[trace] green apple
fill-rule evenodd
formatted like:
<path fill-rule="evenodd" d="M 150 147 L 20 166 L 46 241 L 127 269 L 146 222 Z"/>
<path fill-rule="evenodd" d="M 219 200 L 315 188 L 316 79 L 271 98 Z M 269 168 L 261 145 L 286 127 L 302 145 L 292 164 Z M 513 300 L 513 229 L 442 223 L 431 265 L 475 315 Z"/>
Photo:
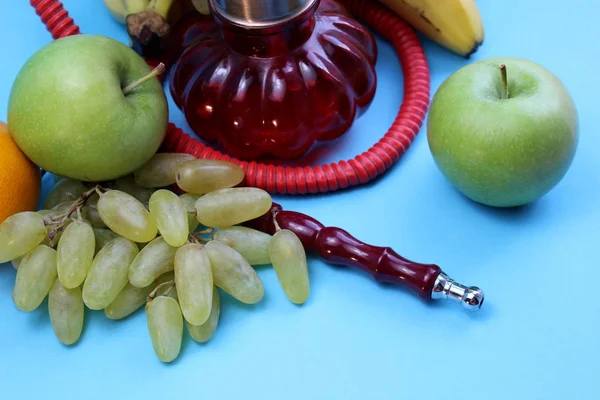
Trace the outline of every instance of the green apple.
<path fill-rule="evenodd" d="M 20 70 L 11 90 L 8 109 L 8 123 L 11 134 L 24 153 L 35 163 L 42 168 L 57 175 L 93 182 L 111 180 L 129 174 L 141 166 L 155 154 L 164 138 L 168 122 L 168 104 L 160 81 L 151 74 L 150 68 L 142 57 L 122 43 L 107 37 L 92 35 L 76 35 L 51 42 L 31 56 Z M 136 81 L 139 85 L 130 90 L 122 90 Z M 145 82 L 137 81 L 144 77 L 150 77 Z"/>
<path fill-rule="evenodd" d="M 553 189 L 564 177 L 574 158 L 578 142 L 578 117 L 575 105 L 566 88 L 556 76 L 541 66 L 528 60 L 513 58 L 490 58 L 470 64 L 458 70 L 444 81 L 433 98 L 427 122 L 427 134 L 429 146 L 436 164 L 444 176 L 461 192 L 467 197 L 482 204 L 498 207 L 520 206 L 535 201 Z"/>

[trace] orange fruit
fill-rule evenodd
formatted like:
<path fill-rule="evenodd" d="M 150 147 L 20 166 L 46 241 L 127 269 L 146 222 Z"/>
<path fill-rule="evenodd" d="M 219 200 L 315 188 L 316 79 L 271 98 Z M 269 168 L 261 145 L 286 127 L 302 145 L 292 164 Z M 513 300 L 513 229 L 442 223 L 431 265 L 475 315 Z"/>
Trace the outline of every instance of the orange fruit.
<path fill-rule="evenodd" d="M 8 126 L 4 123 L 0 121 L 0 223 L 10 216 L 19 212 L 36 210 L 40 196 L 41 186 L 41 172 L 39 168 L 29 160 L 17 145 L 9 133 Z"/>

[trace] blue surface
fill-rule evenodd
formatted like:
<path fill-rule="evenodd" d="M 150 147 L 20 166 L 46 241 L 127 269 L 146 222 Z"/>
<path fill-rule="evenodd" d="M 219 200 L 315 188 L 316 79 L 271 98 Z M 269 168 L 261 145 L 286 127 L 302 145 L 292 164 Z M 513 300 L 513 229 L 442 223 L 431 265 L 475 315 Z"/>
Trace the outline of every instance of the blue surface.
<path fill-rule="evenodd" d="M 479 285 L 488 295 L 480 314 L 467 314 L 454 304 L 427 305 L 404 291 L 376 284 L 360 273 L 334 268 L 314 259 L 310 261 L 312 296 L 304 307 L 293 306 L 283 297 L 272 269 L 264 268 L 259 271 L 267 290 L 263 303 L 247 308 L 226 297 L 219 331 L 208 345 L 198 345 L 186 337 L 179 361 L 165 366 L 154 357 L 143 312 L 121 322 L 109 322 L 100 312 L 88 313 L 81 343 L 69 349 L 55 340 L 45 306 L 30 314 L 18 312 L 9 298 L 16 272 L 10 267 L 0 268 L 0 399 L 169 399 L 173 398 L 324 399 L 597 399 L 598 361 L 600 354 L 600 301 L 597 294 L 598 249 L 600 245 L 600 147 L 598 102 L 600 58 L 597 45 L 600 31 L 596 18 L 600 8 L 588 0 L 509 0 L 505 1 L 478 1 L 486 29 L 486 42 L 471 61 L 493 56 L 528 57 L 554 72 L 570 90 L 580 113 L 581 137 L 578 153 L 569 173 L 552 192 L 533 205 L 517 210 L 493 210 L 471 203 L 450 187 L 436 168 L 428 150 L 424 128 L 400 163 L 380 180 L 354 190 L 315 197 L 275 198 L 287 208 L 305 212 L 330 225 L 343 227 L 369 243 L 391 246 L 410 259 L 440 264 L 451 276 L 465 283 Z M 51 39 L 26 1 L 0 1 L 0 35 L 3 39 L 0 67 L 0 119 L 5 120 L 9 89 L 18 69 L 32 53 Z M 336 160 L 365 150 L 392 122 L 403 92 L 398 63 L 389 44 L 380 41 L 379 87 L 373 106 L 332 153 L 320 155 L 323 160 Z M 127 42 L 124 30 L 111 19 L 99 0 L 64 0 L 66 7 L 85 32 L 106 35 Z M 469 62 L 425 41 L 434 91 L 451 72 Z M 182 115 L 172 107 L 172 120 L 182 125 Z"/>

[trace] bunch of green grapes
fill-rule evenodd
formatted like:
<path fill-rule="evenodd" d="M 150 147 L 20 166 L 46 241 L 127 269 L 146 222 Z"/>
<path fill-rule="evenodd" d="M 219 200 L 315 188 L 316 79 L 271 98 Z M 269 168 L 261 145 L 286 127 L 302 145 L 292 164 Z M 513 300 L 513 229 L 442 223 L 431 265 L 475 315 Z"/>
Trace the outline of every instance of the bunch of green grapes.
<path fill-rule="evenodd" d="M 299 238 L 291 231 L 284 229 L 271 235 L 239 225 L 267 213 L 273 204 L 269 193 L 257 188 L 237 187 L 244 179 L 243 170 L 233 163 L 195 158 L 185 154 L 159 153 L 134 174 L 109 182 L 93 184 L 65 178 L 59 179 L 45 201 L 45 210 L 16 214 L 0 225 L 0 264 L 11 260 L 17 271 L 12 298 L 18 309 L 28 312 L 37 309 L 48 295 L 49 316 L 55 333 L 61 342 L 68 345 L 77 342 L 81 336 L 85 309 L 102 310 L 109 319 L 120 320 L 145 306 L 148 328 L 154 351 L 162 362 L 172 362 L 180 353 L 184 326 L 196 342 L 207 342 L 214 335 L 220 316 L 219 288 L 242 303 L 257 304 L 264 296 L 263 284 L 253 267 L 260 265 L 272 265 L 287 299 L 296 304 L 305 303 L 310 291 L 306 255 Z M 167 188 L 175 184 L 185 193 L 180 196 Z"/>

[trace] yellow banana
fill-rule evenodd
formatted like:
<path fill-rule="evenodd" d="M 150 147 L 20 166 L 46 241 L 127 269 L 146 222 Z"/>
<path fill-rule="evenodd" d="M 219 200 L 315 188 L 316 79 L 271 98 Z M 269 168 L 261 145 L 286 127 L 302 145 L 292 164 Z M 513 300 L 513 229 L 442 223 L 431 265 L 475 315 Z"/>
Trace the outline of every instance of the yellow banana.
<path fill-rule="evenodd" d="M 125 19 L 127 14 L 127 10 L 125 4 L 123 0 L 104 0 L 104 4 L 114 19 L 123 24 L 125 24 Z"/>
<path fill-rule="evenodd" d="M 210 13 L 208 2 L 208 0 L 192 0 L 192 2 L 196 10 L 200 13 L 205 15 L 209 15 Z"/>
<path fill-rule="evenodd" d="M 148 8 L 151 1 L 152 0 L 123 0 L 127 9 L 127 14 L 136 14 L 141 12 Z"/>
<path fill-rule="evenodd" d="M 131 14 L 135 14 L 140 12 L 144 10 L 149 7 L 151 0 L 104 0 L 104 4 L 109 11 L 112 16 L 119 22 L 126 25 L 126 17 Z"/>
<path fill-rule="evenodd" d="M 168 18 L 169 12 L 175 0 L 150 0 L 149 5 L 148 3 L 148 8 L 152 9 L 160 15 L 164 20 L 168 20 Z"/>
<path fill-rule="evenodd" d="M 484 29 L 480 14 L 474 0 L 378 0 L 383 4 L 403 18 L 416 29 L 434 41 L 457 54 L 467 57 L 474 53 L 484 40 Z"/>

